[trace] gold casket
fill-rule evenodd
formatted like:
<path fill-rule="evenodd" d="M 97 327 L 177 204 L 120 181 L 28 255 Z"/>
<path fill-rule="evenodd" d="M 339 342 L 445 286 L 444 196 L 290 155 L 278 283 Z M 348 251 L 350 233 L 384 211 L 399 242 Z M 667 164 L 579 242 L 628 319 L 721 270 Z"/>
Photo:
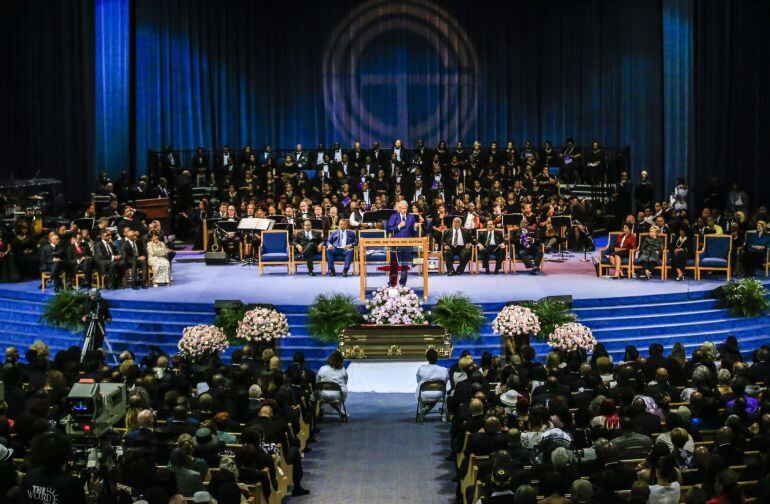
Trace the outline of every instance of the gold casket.
<path fill-rule="evenodd" d="M 450 335 L 445 329 L 437 326 L 419 325 L 369 325 L 365 324 L 353 326 L 340 332 L 338 349 L 346 359 L 366 359 L 421 360 L 425 358 L 425 354 L 428 349 L 433 348 L 437 351 L 440 359 L 451 359 L 453 348 Z"/>

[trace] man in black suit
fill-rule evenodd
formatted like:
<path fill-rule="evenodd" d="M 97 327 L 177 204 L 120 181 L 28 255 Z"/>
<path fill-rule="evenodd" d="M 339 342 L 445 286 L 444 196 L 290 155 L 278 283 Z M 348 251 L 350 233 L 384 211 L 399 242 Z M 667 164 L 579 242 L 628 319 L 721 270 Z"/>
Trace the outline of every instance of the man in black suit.
<path fill-rule="evenodd" d="M 763 347 L 757 350 L 755 362 L 750 367 L 748 371 L 751 380 L 756 383 L 763 383 L 767 384 L 770 380 L 770 349 Z"/>
<path fill-rule="evenodd" d="M 469 231 L 461 227 L 462 222 L 460 218 L 454 218 L 452 224 L 452 228 L 444 232 L 442 239 L 444 254 L 444 258 L 448 276 L 457 275 L 461 275 L 469 261 L 471 256 L 472 239 Z M 454 268 L 454 259 L 457 255 L 459 259 L 459 265 L 457 269 Z"/>
<path fill-rule="evenodd" d="M 108 290 L 118 288 L 122 278 L 123 270 L 123 262 L 121 253 L 112 241 L 112 236 L 110 231 L 106 229 L 102 231 L 100 239 L 94 243 L 94 259 L 97 270 L 103 279 L 104 288 Z"/>
<path fill-rule="evenodd" d="M 645 400 L 641 398 L 637 398 L 632 403 L 634 415 L 633 418 L 633 428 L 635 432 L 648 436 L 654 433 L 661 431 L 661 421 L 660 416 L 647 412 Z"/>
<path fill-rule="evenodd" d="M 507 440 L 505 435 L 501 431 L 501 422 L 497 417 L 489 416 L 484 422 L 484 432 L 471 432 L 468 439 L 464 452 L 465 457 L 459 470 L 458 477 L 461 478 L 467 473 L 470 453 L 481 456 L 487 456 L 499 450 L 507 449 Z"/>
<path fill-rule="evenodd" d="M 161 177 L 158 182 L 158 183 L 153 189 L 151 194 L 153 198 L 169 198 L 170 194 L 168 187 L 167 181 L 165 178 Z"/>
<path fill-rule="evenodd" d="M 138 238 L 138 232 L 130 229 L 126 228 L 124 232 L 124 239 L 122 245 L 122 255 L 124 259 L 126 267 L 130 269 L 130 281 L 133 289 L 143 288 L 147 288 L 146 282 L 148 269 L 146 248 L 144 242 Z M 141 273 L 141 282 L 138 274 Z"/>
<path fill-rule="evenodd" d="M 321 235 L 312 230 L 312 224 L 310 220 L 303 221 L 303 229 L 295 234 L 293 246 L 294 245 L 295 252 L 306 260 L 309 276 L 315 276 L 313 269 L 313 259 L 318 252 L 318 248 L 321 242 Z"/>
<path fill-rule="evenodd" d="M 495 259 L 495 274 L 499 274 L 502 263 L 505 257 L 506 245 L 502 230 L 495 229 L 495 221 L 491 219 L 487 221 L 486 230 L 480 232 L 478 236 L 478 254 L 482 261 L 486 274 L 490 274 L 489 260 L 492 255 Z"/>
<path fill-rule="evenodd" d="M 40 254 L 40 269 L 41 273 L 49 273 L 54 283 L 54 291 L 57 292 L 63 288 L 61 273 L 64 272 L 63 247 L 60 242 L 60 238 L 58 234 L 54 233 L 49 236 L 49 243 L 42 247 Z"/>
<path fill-rule="evenodd" d="M 142 448 L 154 453 L 157 451 L 159 441 L 157 435 L 154 430 L 154 415 L 151 410 L 146 409 L 139 412 L 137 416 L 137 421 L 139 428 L 126 434 L 124 440 L 124 446 L 128 448 Z"/>

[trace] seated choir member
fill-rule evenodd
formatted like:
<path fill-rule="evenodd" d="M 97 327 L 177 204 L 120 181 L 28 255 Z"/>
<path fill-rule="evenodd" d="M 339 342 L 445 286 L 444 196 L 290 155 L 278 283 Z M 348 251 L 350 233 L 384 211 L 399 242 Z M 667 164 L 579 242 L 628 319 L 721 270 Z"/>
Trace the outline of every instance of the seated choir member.
<path fill-rule="evenodd" d="M 227 256 L 228 263 L 236 254 L 240 259 L 240 249 L 241 237 L 237 231 L 226 231 L 218 227 L 217 227 L 216 231 L 218 234 L 221 245 Z M 237 215 L 235 206 L 231 204 L 227 206 L 226 215 L 222 218 L 220 222 L 233 222 L 237 223 L 240 219 Z"/>
<path fill-rule="evenodd" d="M 442 240 L 444 254 L 444 258 L 448 276 L 457 275 L 461 275 L 469 261 L 471 256 L 472 239 L 469 231 L 462 227 L 462 219 L 457 217 L 452 220 L 452 228 L 444 232 Z M 454 267 L 454 258 L 459 257 L 459 264 L 456 270 Z"/>
<path fill-rule="evenodd" d="M 331 232 L 328 239 L 326 253 L 330 276 L 335 276 L 336 272 L 334 266 L 335 259 L 344 259 L 344 263 L 342 276 L 346 277 L 352 262 L 354 253 L 354 248 L 357 244 L 357 239 L 355 231 L 348 229 L 349 220 L 344 218 L 339 221 L 339 228 Z"/>
<path fill-rule="evenodd" d="M 631 250 L 635 248 L 636 242 L 635 235 L 632 233 L 631 224 L 627 223 L 624 223 L 623 228 L 623 232 L 619 235 L 617 237 L 613 247 L 609 254 L 607 255 L 613 268 L 615 269 L 615 273 L 612 279 L 619 279 L 621 276 L 621 271 L 622 259 L 629 259 Z"/>
<path fill-rule="evenodd" d="M 491 256 L 495 258 L 495 274 L 499 274 L 500 269 L 506 253 L 506 245 L 502 230 L 495 228 L 495 221 L 491 219 L 486 222 L 486 230 L 480 231 L 478 235 L 478 256 L 481 258 L 486 274 L 490 274 L 489 260 Z"/>
<path fill-rule="evenodd" d="M 293 245 L 297 254 L 306 260 L 307 267 L 309 276 L 315 276 L 313 269 L 313 260 L 318 251 L 320 245 L 322 241 L 321 234 L 312 230 L 312 224 L 310 220 L 306 219 L 303 223 L 303 229 L 295 233 Z"/>

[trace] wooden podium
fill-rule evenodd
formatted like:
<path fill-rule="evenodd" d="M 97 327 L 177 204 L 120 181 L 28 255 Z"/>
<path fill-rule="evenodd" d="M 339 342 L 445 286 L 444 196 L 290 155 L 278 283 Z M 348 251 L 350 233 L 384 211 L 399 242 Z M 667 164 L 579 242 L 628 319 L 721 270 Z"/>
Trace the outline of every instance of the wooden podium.
<path fill-rule="evenodd" d="M 163 231 L 168 234 L 171 232 L 170 219 L 170 198 L 156 198 L 152 199 L 135 200 L 135 208 L 145 213 L 148 219 L 160 221 Z"/>
<path fill-rule="evenodd" d="M 419 254 L 422 259 L 423 295 L 423 300 L 427 302 L 428 296 L 428 257 L 429 241 L 428 237 L 421 237 L 417 238 L 360 238 L 359 243 L 359 262 L 360 284 L 360 293 L 361 301 L 366 301 L 366 284 L 367 280 L 366 259 L 366 247 L 420 247 L 422 248 Z"/>

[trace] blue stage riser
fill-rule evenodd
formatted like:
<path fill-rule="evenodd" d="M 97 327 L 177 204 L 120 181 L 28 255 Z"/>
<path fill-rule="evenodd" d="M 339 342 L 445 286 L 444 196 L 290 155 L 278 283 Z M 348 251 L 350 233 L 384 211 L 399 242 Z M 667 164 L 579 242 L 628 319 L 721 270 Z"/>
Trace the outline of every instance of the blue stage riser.
<path fill-rule="evenodd" d="M 677 342 L 683 343 L 689 353 L 705 341 L 722 342 L 729 334 L 738 337 L 742 350 L 747 353 L 770 342 L 770 317 L 738 318 L 719 308 L 706 290 L 689 293 L 575 300 L 574 309 L 581 322 L 590 327 L 599 341 L 603 342 L 615 361 L 621 360 L 626 346 L 634 343 L 645 356 L 650 343 L 661 343 L 668 350 Z M 212 323 L 216 315 L 212 304 L 173 302 L 152 302 L 116 300 L 111 302 L 113 322 L 107 329 L 114 351 L 129 349 L 141 356 L 154 345 L 170 353 L 174 353 L 183 328 L 189 325 Z M 80 344 L 80 335 L 42 324 L 40 320 L 48 294 L 16 291 L 9 285 L 0 288 L 0 345 L 24 348 L 36 340 L 46 341 L 54 352 Z M 319 367 L 336 346 L 319 342 L 308 335 L 307 305 L 276 305 L 277 309 L 287 315 L 292 336 L 278 343 L 279 354 L 284 362 L 290 362 L 294 351 L 302 351 L 311 367 Z M 487 319 L 477 342 L 455 342 L 455 357 L 465 348 L 478 360 L 485 351 L 495 354 L 502 353 L 500 338 L 492 333 L 491 322 L 505 302 L 481 304 Z M 544 342 L 533 342 L 539 358 L 544 358 L 550 348 Z M 231 350 L 225 353 L 225 359 L 229 358 Z"/>

